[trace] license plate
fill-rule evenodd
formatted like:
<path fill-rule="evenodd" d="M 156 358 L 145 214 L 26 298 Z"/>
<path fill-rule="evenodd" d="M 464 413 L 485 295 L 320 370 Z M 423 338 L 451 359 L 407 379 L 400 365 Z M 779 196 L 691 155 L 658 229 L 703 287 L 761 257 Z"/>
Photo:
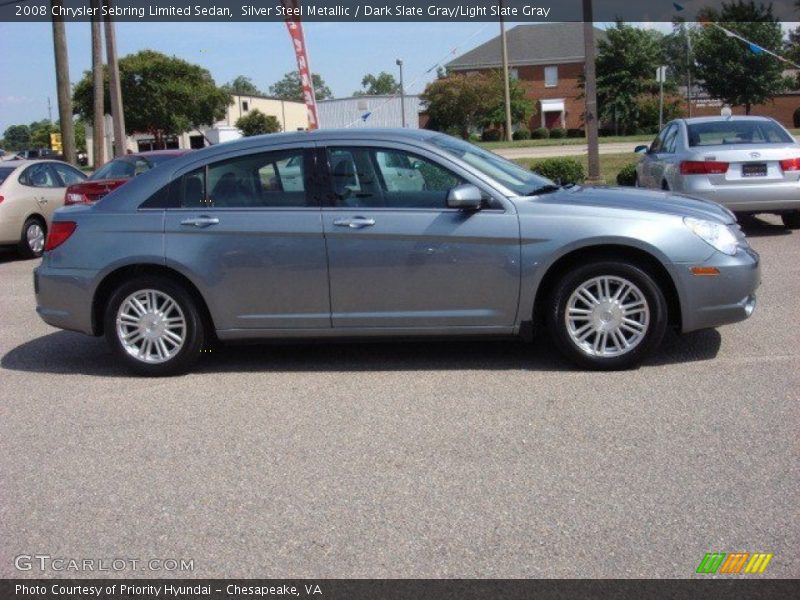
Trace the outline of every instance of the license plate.
<path fill-rule="evenodd" d="M 767 176 L 767 165 L 764 163 L 750 163 L 742 165 L 742 177 L 750 177 Z"/>

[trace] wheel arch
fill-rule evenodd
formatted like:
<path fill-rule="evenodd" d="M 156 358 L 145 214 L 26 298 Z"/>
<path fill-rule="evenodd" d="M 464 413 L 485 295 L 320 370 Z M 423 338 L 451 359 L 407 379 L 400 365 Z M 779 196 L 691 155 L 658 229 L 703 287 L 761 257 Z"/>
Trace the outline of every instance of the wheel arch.
<path fill-rule="evenodd" d="M 660 259 L 646 250 L 638 247 L 615 243 L 585 246 L 569 251 L 551 263 L 537 285 L 533 303 L 532 321 L 535 330 L 542 326 L 544 311 L 547 305 L 549 295 L 558 279 L 568 270 L 577 265 L 591 261 L 615 259 L 629 261 L 646 271 L 656 280 L 666 299 L 668 311 L 668 326 L 680 329 L 682 324 L 680 296 L 674 280 Z"/>
<path fill-rule="evenodd" d="M 147 263 L 140 263 L 121 266 L 105 275 L 95 290 L 92 305 L 92 330 L 95 336 L 104 335 L 103 314 L 108 301 L 116 288 L 122 283 L 134 277 L 146 275 L 162 276 L 182 286 L 192 297 L 196 302 L 208 334 L 214 335 L 214 323 L 206 302 L 196 285 L 187 277 L 175 269 L 162 265 Z"/>

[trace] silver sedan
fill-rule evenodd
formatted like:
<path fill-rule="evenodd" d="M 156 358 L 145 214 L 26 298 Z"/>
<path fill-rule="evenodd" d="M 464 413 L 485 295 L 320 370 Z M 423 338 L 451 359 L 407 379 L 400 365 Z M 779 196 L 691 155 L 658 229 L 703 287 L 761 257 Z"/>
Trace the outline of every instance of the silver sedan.
<path fill-rule="evenodd" d="M 794 229 L 800 227 L 800 145 L 788 131 L 773 119 L 762 117 L 711 117 L 703 118 L 677 119 L 668 123 L 650 146 L 640 146 L 635 149 L 644 156 L 637 166 L 637 186 L 673 191 L 718 202 L 736 213 L 771 213 L 780 214 L 786 227 Z"/>

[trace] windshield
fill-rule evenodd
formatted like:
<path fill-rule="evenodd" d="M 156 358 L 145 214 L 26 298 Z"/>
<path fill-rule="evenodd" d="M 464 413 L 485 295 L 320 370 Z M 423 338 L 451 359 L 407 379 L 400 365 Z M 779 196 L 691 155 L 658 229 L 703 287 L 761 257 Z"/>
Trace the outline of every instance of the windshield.
<path fill-rule="evenodd" d="M 89 178 L 91 180 L 114 179 L 119 178 L 132 178 L 135 173 L 135 164 L 133 160 L 128 158 L 122 158 L 111 161 L 93 173 Z"/>
<path fill-rule="evenodd" d="M 2 184 L 9 175 L 14 171 L 16 167 L 0 167 L 0 184 Z"/>
<path fill-rule="evenodd" d="M 432 138 L 430 142 L 450 154 L 464 161 L 485 175 L 513 191 L 520 196 L 530 195 L 534 190 L 554 186 L 553 182 L 530 171 L 498 155 L 480 148 L 464 141 L 448 136 L 443 135 Z"/>
<path fill-rule="evenodd" d="M 719 145 L 742 144 L 782 144 L 795 142 L 784 129 L 774 122 L 757 120 L 749 121 L 723 120 L 688 124 L 689 145 L 693 147 Z"/>

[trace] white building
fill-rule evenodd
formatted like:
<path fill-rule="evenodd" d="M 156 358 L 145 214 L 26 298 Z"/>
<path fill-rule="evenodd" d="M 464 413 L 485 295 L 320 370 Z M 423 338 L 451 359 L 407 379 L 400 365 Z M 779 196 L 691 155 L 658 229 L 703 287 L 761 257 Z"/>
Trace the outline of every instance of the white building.
<path fill-rule="evenodd" d="M 321 129 L 328 129 L 354 127 L 385 128 L 403 128 L 403 108 L 400 96 L 382 96 L 358 96 L 318 101 L 318 115 Z M 403 100 L 405 115 L 405 128 L 419 128 L 419 114 L 422 110 L 419 95 L 406 95 Z"/>

